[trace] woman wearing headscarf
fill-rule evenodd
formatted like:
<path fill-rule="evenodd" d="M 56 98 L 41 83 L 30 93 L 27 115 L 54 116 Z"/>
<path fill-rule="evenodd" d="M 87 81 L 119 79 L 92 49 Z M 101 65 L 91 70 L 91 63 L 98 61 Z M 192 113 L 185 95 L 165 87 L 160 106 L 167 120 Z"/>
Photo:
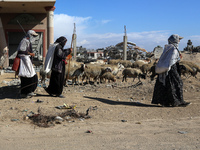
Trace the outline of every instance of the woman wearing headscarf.
<path fill-rule="evenodd" d="M 183 38 L 176 34 L 172 34 L 168 39 L 168 43 L 165 47 L 163 52 L 156 67 L 160 65 L 161 64 L 165 64 L 162 66 L 167 66 L 167 70 L 163 72 L 162 71 L 156 71 L 160 73 L 158 73 L 158 77 L 155 84 L 152 102 L 152 104 L 160 104 L 164 107 L 171 107 L 169 106 L 175 107 L 186 106 L 191 103 L 185 102 L 183 98 L 183 83 L 181 79 L 181 75 L 179 67 L 179 62 L 182 57 L 179 51 L 178 50 L 178 45 L 181 39 Z M 164 69 L 161 66 L 161 70 Z"/>
<path fill-rule="evenodd" d="M 52 70 L 50 80 L 49 85 L 46 89 L 45 87 L 46 92 L 52 96 L 56 96 L 61 98 L 65 98 L 64 97 L 62 94 L 64 81 L 65 73 L 65 64 L 66 64 L 65 60 L 67 56 L 71 53 L 71 49 L 63 49 L 67 41 L 67 39 L 63 36 L 60 37 L 53 43 L 57 44 L 56 49 L 55 47 L 53 62 L 51 70 Z"/>
<path fill-rule="evenodd" d="M 21 41 L 17 49 L 18 50 L 18 54 L 17 54 L 20 59 L 20 64 L 18 77 L 19 75 L 21 82 L 21 98 L 26 98 L 31 97 L 36 95 L 34 92 L 37 87 L 38 78 L 36 73 L 33 67 L 32 63 L 32 59 L 35 55 L 33 52 L 32 47 L 32 43 L 36 40 L 36 36 L 38 36 L 38 34 L 33 30 L 29 30 L 26 35 Z"/>

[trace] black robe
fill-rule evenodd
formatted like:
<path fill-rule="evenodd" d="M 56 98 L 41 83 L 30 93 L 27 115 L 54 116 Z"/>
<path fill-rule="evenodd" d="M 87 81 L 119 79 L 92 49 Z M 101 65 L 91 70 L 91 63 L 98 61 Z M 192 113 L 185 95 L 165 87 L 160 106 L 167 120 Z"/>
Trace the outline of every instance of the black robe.
<path fill-rule="evenodd" d="M 62 73 L 60 73 L 56 71 L 52 70 L 52 71 L 49 84 L 48 88 L 45 90 L 47 90 L 49 94 L 53 95 L 58 96 L 62 94 L 64 84 L 65 70 L 65 64 L 63 64 L 62 71 Z"/>
<path fill-rule="evenodd" d="M 156 83 L 154 89 L 153 97 L 152 102 L 152 104 L 160 104 L 163 106 L 177 106 L 185 103 L 183 99 L 183 83 L 181 79 L 179 68 L 179 63 L 177 63 L 173 65 L 172 66 L 166 77 L 165 82 L 165 87 L 162 82 L 159 81 L 159 77 L 157 78 Z"/>
<path fill-rule="evenodd" d="M 21 94 L 23 94 L 27 95 L 27 94 L 35 91 L 37 87 L 38 79 L 37 74 L 34 75 L 34 76 L 30 78 L 24 77 L 20 77 L 21 83 Z"/>

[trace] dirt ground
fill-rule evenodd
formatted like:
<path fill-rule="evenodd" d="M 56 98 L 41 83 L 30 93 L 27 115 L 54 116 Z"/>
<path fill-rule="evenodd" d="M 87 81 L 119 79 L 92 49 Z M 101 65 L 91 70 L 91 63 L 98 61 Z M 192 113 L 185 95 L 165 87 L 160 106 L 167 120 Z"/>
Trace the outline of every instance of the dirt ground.
<path fill-rule="evenodd" d="M 184 100 L 192 103 L 186 107 L 162 107 L 159 105 L 152 105 L 151 102 L 155 81 L 150 81 L 150 79 L 142 80 L 143 84 L 136 86 L 137 78 L 134 83 L 130 78 L 127 83 L 122 83 L 120 73 L 116 83 L 107 83 L 99 85 L 72 86 L 64 87 L 63 95 L 67 98 L 50 97 L 39 84 L 36 91 L 38 95 L 34 97 L 26 99 L 19 99 L 20 85 L 12 86 L 6 85 L 4 81 L 10 81 L 14 80 L 14 73 L 4 73 L 0 78 L 0 150 L 55 150 L 60 149 L 83 150 L 99 150 L 103 149 L 116 150 L 136 150 L 140 149 L 145 150 L 189 150 L 200 149 L 200 74 L 198 73 L 197 78 L 191 77 L 190 78 L 182 77 L 184 85 Z M 58 109 L 54 107 L 65 104 L 76 106 L 75 112 L 85 113 L 90 108 L 88 112 L 91 118 L 87 119 L 81 118 L 72 118 L 66 121 L 54 123 L 54 126 L 46 127 L 40 127 L 36 125 L 29 119 L 26 116 L 32 112 L 47 115 L 57 115 L 69 109 Z M 183 54 L 183 59 L 192 61 L 199 65 L 200 62 L 200 54 Z M 37 100 L 44 101 L 41 103 L 36 103 Z"/>

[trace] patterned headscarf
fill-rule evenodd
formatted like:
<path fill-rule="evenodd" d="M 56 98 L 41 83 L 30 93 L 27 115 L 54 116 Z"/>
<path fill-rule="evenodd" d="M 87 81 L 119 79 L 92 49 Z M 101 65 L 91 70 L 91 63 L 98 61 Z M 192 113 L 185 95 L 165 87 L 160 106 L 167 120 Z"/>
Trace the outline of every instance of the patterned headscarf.
<path fill-rule="evenodd" d="M 168 43 L 170 44 L 174 44 L 172 43 L 177 44 L 178 44 L 181 39 L 183 39 L 183 37 L 182 37 L 177 34 L 175 34 L 171 35 L 168 39 Z"/>

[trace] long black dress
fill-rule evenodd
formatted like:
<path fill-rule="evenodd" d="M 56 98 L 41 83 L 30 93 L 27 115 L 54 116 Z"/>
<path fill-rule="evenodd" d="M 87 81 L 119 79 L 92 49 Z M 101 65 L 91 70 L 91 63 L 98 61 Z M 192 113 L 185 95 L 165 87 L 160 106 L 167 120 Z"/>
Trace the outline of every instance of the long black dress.
<path fill-rule="evenodd" d="M 152 104 L 160 104 L 163 106 L 178 106 L 183 105 L 186 103 L 183 99 L 183 83 L 180 76 L 179 65 L 179 63 L 175 63 L 177 64 L 172 65 L 170 70 L 167 75 L 165 81 L 165 87 L 162 82 L 159 81 L 159 77 L 157 78 L 156 83 L 154 89 L 153 97 L 152 102 Z"/>
<path fill-rule="evenodd" d="M 64 82 L 65 70 L 65 66 L 63 63 L 62 72 L 62 73 L 52 70 L 52 71 L 49 84 L 48 88 L 45 90 L 48 91 L 49 94 L 53 95 L 58 96 L 62 94 Z"/>
<path fill-rule="evenodd" d="M 30 78 L 24 77 L 20 77 L 21 83 L 21 94 L 26 94 L 27 96 L 27 94 L 35 91 L 37 87 L 38 79 L 37 74 L 34 75 L 34 76 Z"/>

